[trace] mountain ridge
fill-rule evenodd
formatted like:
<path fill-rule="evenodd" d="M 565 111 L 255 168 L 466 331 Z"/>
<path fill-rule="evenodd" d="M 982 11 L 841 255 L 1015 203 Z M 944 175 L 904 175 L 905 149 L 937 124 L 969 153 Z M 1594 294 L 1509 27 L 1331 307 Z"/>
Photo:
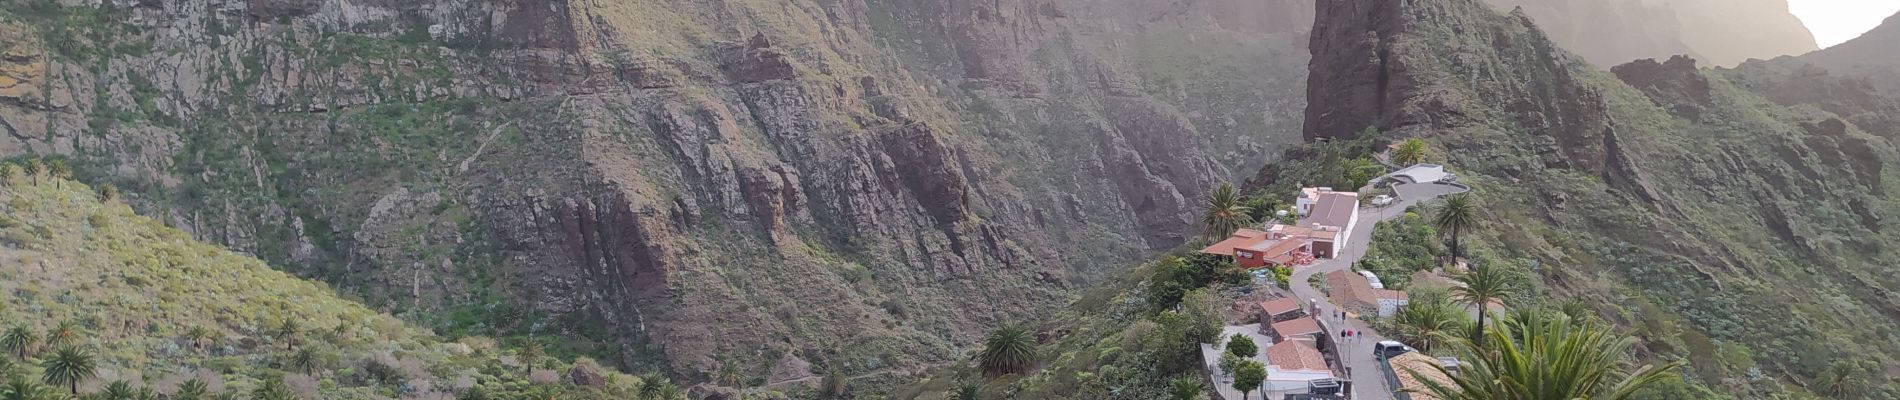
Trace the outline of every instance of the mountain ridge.
<path fill-rule="evenodd" d="M 0 239 L 1 287 L 8 292 L 0 316 L 9 326 L 36 332 L 71 323 L 81 331 L 75 345 L 97 355 L 97 375 L 76 385 L 83 392 L 95 394 L 114 381 L 172 396 L 185 380 L 198 380 L 215 392 L 250 393 L 275 381 L 305 398 L 369 398 L 375 396 L 426 398 L 480 394 L 516 398 L 543 396 L 582 399 L 624 398 L 648 383 L 678 399 L 684 392 L 656 377 L 638 378 L 607 369 L 590 360 L 537 359 L 540 352 L 475 336 L 452 342 L 336 295 L 325 285 L 278 272 L 256 259 L 193 240 L 184 233 L 137 214 L 113 197 L 116 190 L 92 187 L 58 177 L 23 174 L 13 163 L 4 163 L 0 189 Z M 44 355 L 55 350 L 50 344 L 30 345 Z M 27 373 L 24 360 L 12 372 Z"/>

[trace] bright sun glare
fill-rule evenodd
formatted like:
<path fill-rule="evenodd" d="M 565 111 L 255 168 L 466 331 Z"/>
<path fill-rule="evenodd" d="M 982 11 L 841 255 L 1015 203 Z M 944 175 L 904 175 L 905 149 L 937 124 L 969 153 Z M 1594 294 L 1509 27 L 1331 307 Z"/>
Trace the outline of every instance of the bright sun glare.
<path fill-rule="evenodd" d="M 1900 0 L 1789 0 L 1791 10 L 1813 33 L 1819 45 L 1824 48 L 1839 44 L 1855 38 L 1878 25 L 1888 17 L 1900 11 Z"/>

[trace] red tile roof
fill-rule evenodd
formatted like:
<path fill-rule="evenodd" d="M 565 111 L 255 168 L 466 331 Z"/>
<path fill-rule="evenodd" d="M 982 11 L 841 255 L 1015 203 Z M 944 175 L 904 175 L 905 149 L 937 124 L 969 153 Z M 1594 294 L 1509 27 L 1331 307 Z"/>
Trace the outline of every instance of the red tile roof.
<path fill-rule="evenodd" d="M 1329 371 L 1323 355 L 1316 348 L 1304 341 L 1292 340 L 1286 340 L 1268 347 L 1266 351 L 1269 363 L 1283 370 Z"/>
<path fill-rule="evenodd" d="M 1202 253 L 1232 256 L 1234 249 L 1254 245 L 1266 240 L 1266 233 L 1258 230 L 1242 228 L 1236 231 L 1228 238 L 1202 249 Z"/>
<path fill-rule="evenodd" d="M 1336 234 L 1341 228 L 1320 225 L 1306 226 L 1297 226 L 1277 224 L 1270 228 L 1270 232 L 1280 235 L 1280 237 L 1330 241 L 1335 238 Z"/>
<path fill-rule="evenodd" d="M 1305 246 L 1305 242 L 1297 240 L 1267 240 L 1244 248 L 1250 250 L 1257 251 L 1270 257 L 1272 256 L 1288 254 Z"/>
<path fill-rule="evenodd" d="M 1270 315 L 1277 315 L 1289 312 L 1300 310 L 1301 308 L 1297 301 L 1291 298 L 1281 298 L 1275 300 L 1267 301 L 1258 303 L 1262 310 Z"/>
<path fill-rule="evenodd" d="M 1366 307 L 1377 308 L 1376 292 L 1372 289 L 1365 277 L 1356 273 L 1342 269 L 1325 274 L 1324 279 L 1327 286 L 1328 294 L 1337 302 L 1346 307 Z"/>
<path fill-rule="evenodd" d="M 1414 390 L 1409 394 L 1413 400 L 1435 400 L 1439 399 L 1428 391 L 1429 386 L 1422 382 L 1428 380 L 1443 386 L 1453 387 L 1453 382 L 1450 377 L 1438 368 L 1439 361 L 1435 359 L 1417 352 L 1408 352 L 1392 357 L 1388 361 L 1399 382 L 1397 390 Z"/>
<path fill-rule="evenodd" d="M 1321 328 L 1317 320 L 1311 317 L 1305 317 L 1271 324 L 1272 331 L 1282 337 L 1316 333 L 1322 333 Z"/>
<path fill-rule="evenodd" d="M 1406 292 L 1387 289 L 1379 289 L 1376 296 L 1380 299 L 1393 299 L 1402 301 L 1409 300 L 1409 296 Z"/>

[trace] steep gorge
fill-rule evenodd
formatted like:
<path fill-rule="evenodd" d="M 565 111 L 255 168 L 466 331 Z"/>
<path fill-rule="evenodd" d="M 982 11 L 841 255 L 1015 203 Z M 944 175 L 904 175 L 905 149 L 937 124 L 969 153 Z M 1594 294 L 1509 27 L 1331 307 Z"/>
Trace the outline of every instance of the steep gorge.
<path fill-rule="evenodd" d="M 660 369 L 701 381 L 727 361 L 769 384 L 806 381 L 815 365 L 878 381 L 900 381 L 911 368 L 956 357 L 978 332 L 1001 321 L 1032 318 L 1105 273 L 1188 237 L 1190 203 L 1213 183 L 1261 165 L 1296 138 L 1309 2 L 1067 0 L 994 3 L 928 0 L 804 2 L 716 1 L 553 2 L 537 1 L 376 2 L 299 1 L 10 1 L 0 8 L 0 156 L 68 156 L 83 176 L 127 188 L 127 201 L 197 237 L 259 256 L 292 273 L 317 278 L 447 334 L 554 335 L 571 351 L 607 355 L 632 370 Z"/>

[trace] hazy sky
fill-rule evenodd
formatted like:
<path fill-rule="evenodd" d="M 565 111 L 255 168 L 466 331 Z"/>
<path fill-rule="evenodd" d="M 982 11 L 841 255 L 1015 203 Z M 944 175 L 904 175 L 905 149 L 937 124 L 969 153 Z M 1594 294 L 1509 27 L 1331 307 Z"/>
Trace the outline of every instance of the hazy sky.
<path fill-rule="evenodd" d="M 1877 26 L 1888 17 L 1900 11 L 1900 0 L 1789 0 L 1791 10 L 1813 33 L 1821 47 L 1829 47 L 1852 39 Z"/>

